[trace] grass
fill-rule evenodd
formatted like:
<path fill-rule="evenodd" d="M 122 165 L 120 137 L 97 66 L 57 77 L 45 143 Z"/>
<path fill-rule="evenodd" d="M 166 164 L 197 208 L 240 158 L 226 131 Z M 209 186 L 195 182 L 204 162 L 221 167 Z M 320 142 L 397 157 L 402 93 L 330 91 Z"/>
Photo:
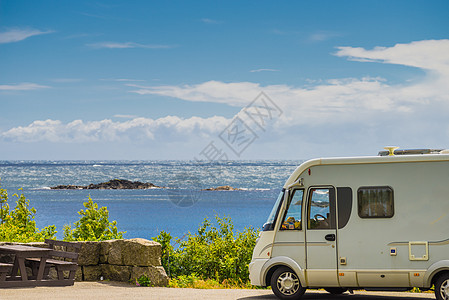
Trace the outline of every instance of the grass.
<path fill-rule="evenodd" d="M 224 281 L 220 282 L 214 279 L 207 279 L 205 280 L 195 275 L 197 274 L 192 274 L 190 275 L 181 275 L 176 278 L 170 279 L 169 283 L 169 287 L 176 288 L 184 288 L 207 289 L 260 289 L 262 288 L 251 285 L 249 281 L 247 282 L 243 282 L 240 280 L 235 280 L 225 279 Z"/>

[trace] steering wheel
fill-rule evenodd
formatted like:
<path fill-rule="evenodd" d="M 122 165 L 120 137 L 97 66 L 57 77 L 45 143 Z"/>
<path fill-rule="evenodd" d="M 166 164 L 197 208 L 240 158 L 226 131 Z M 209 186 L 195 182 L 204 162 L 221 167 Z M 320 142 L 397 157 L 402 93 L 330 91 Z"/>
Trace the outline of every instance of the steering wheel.
<path fill-rule="evenodd" d="M 320 222 L 319 221 L 317 217 L 322 217 L 324 222 L 325 221 L 326 221 L 327 218 L 320 214 L 316 214 L 315 216 L 314 214 L 314 220 L 315 218 L 316 222 Z"/>

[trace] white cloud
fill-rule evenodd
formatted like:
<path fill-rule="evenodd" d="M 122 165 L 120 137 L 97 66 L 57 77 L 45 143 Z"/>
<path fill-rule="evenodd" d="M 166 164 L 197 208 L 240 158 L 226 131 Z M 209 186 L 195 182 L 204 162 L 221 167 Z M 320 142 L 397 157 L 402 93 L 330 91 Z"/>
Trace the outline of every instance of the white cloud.
<path fill-rule="evenodd" d="M 280 71 L 276 69 L 262 68 L 260 69 L 250 70 L 250 72 L 267 72 L 265 71 L 270 72 L 276 72 Z"/>
<path fill-rule="evenodd" d="M 113 116 L 116 118 L 120 118 L 133 119 L 138 117 L 135 115 L 118 114 L 117 114 Z"/>
<path fill-rule="evenodd" d="M 282 115 L 274 120 L 273 127 L 263 133 L 260 140 L 267 141 L 267 147 L 260 146 L 256 152 L 267 153 L 264 149 L 279 149 L 274 155 L 283 155 L 287 158 L 322 155 L 346 153 L 348 148 L 366 147 L 370 149 L 388 144 L 417 147 L 446 147 L 449 136 L 449 124 L 447 117 L 449 110 L 449 40 L 415 42 L 368 50 L 362 48 L 340 47 L 335 55 L 353 60 L 405 65 L 425 70 L 425 78 L 399 84 L 393 84 L 380 77 L 348 78 L 319 81 L 308 87 L 297 87 L 283 84 L 275 85 L 263 85 L 252 82 L 231 82 L 211 81 L 188 85 L 166 85 L 152 86 L 124 82 L 131 92 L 143 95 L 161 95 L 187 101 L 215 103 L 220 103 L 242 108 L 249 104 L 263 90 L 283 111 Z M 154 141 L 155 149 L 164 149 L 174 141 L 186 147 L 202 138 L 214 139 L 232 120 L 219 116 L 208 118 L 193 117 L 186 119 L 173 116 L 158 119 L 138 118 L 116 122 L 109 120 L 92 121 L 88 122 L 77 120 L 66 124 L 56 120 L 36 121 L 27 126 L 13 128 L 0 134 L 0 139 L 7 141 L 29 142 L 36 141 L 73 142 L 123 141 L 133 143 L 137 141 Z"/>
<path fill-rule="evenodd" d="M 227 83 L 216 81 L 209 81 L 195 85 L 171 86 L 145 86 L 133 84 L 127 84 L 128 86 L 138 88 L 131 91 L 142 95 L 153 94 L 167 96 L 195 102 L 209 102 L 222 103 L 237 106 L 245 106 L 249 99 L 253 98 L 258 94 L 254 92 L 262 90 L 259 84 L 247 82 Z"/>
<path fill-rule="evenodd" d="M 443 40 L 431 40 L 417 41 L 406 44 L 397 44 L 392 47 L 376 47 L 372 50 L 368 50 L 358 47 L 337 47 L 338 51 L 334 55 L 346 57 L 352 60 L 364 62 L 379 62 L 409 66 L 439 72 L 446 75 L 449 75 L 449 40 L 445 39 Z"/>
<path fill-rule="evenodd" d="M 6 31 L 0 32 L 0 44 L 5 43 L 9 43 L 18 42 L 26 39 L 33 36 L 41 35 L 46 34 L 52 33 L 55 31 L 43 31 L 36 29 L 27 28 L 25 29 L 14 28 Z"/>
<path fill-rule="evenodd" d="M 0 91 L 16 91 L 35 90 L 40 89 L 49 88 L 49 86 L 40 85 L 35 83 L 19 83 L 21 84 L 5 85 L 0 85 Z"/>
<path fill-rule="evenodd" d="M 110 49 L 125 49 L 136 48 L 157 49 L 168 49 L 176 47 L 172 45 L 154 44 L 143 44 L 132 42 L 98 42 L 100 43 L 87 44 L 89 47 L 97 49 L 101 49 L 105 48 Z"/>
<path fill-rule="evenodd" d="M 359 79 L 353 78 L 330 80 L 308 88 L 303 88 L 286 85 L 269 85 L 263 86 L 257 83 L 247 82 L 238 82 L 228 83 L 217 81 L 210 81 L 194 85 L 170 86 L 153 86 L 127 85 L 136 88 L 131 91 L 142 95 L 160 95 L 172 97 L 188 101 L 222 103 L 234 106 L 244 107 L 249 103 L 263 90 L 280 106 L 284 113 L 277 125 L 282 127 L 295 125 L 314 124 L 338 124 L 364 122 L 378 123 L 385 118 L 392 117 L 399 118 L 408 114 L 418 113 L 432 105 L 437 105 L 441 108 L 437 112 L 449 112 L 449 87 L 447 83 L 449 79 L 449 40 L 413 42 L 408 44 L 399 44 L 389 48 L 376 48 L 372 50 L 367 50 L 360 48 L 340 47 L 336 55 L 364 61 L 379 61 L 387 63 L 418 67 L 430 71 L 428 76 L 421 81 L 407 84 L 389 84 L 385 79 L 368 77 Z"/>
<path fill-rule="evenodd" d="M 160 119 L 138 118 L 121 122 L 115 122 L 108 119 L 97 121 L 88 121 L 76 120 L 65 124 L 58 120 L 41 120 L 35 121 L 27 126 L 21 126 L 13 128 L 0 134 L 1 138 L 6 141 L 23 142 L 36 142 L 75 143 L 98 142 L 130 142 L 154 140 L 154 139 L 163 140 L 171 139 L 182 140 L 188 139 L 190 135 L 198 136 L 209 137 L 213 134 L 216 134 L 226 126 L 229 120 L 223 117 L 218 116 L 207 118 L 192 117 L 187 119 L 183 119 L 175 116 L 168 116 Z"/>

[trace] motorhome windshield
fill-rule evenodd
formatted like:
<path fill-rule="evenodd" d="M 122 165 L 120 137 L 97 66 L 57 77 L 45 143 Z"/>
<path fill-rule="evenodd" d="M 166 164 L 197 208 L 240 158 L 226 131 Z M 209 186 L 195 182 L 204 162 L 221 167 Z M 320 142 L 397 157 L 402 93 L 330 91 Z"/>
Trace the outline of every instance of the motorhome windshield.
<path fill-rule="evenodd" d="M 264 225 L 262 230 L 265 231 L 273 230 L 274 228 L 279 210 L 282 204 L 282 201 L 284 197 L 284 194 L 285 190 L 282 190 L 279 195 L 276 201 L 268 218 L 265 224 Z"/>

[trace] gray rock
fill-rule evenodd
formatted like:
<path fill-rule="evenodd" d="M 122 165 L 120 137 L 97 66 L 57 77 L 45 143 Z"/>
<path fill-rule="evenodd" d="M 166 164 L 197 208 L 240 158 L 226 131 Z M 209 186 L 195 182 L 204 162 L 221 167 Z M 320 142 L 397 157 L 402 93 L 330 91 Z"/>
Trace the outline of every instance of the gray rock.
<path fill-rule="evenodd" d="M 124 266 L 107 264 L 102 264 L 101 267 L 101 271 L 104 277 L 104 279 L 114 281 L 118 281 L 127 282 L 130 280 L 131 272 L 132 267 L 128 266 Z"/>
<path fill-rule="evenodd" d="M 139 278 L 143 275 L 149 278 L 153 286 L 168 286 L 169 279 L 163 267 L 159 266 L 142 267 L 134 266 L 133 268 L 132 266 L 131 279 L 134 281 Z"/>
<path fill-rule="evenodd" d="M 100 250 L 101 246 L 99 242 L 89 241 L 83 241 L 79 242 L 76 242 L 81 244 L 82 245 L 79 253 L 78 261 L 78 265 L 84 265 L 82 266 L 93 265 L 98 265 L 100 256 Z"/>
<path fill-rule="evenodd" d="M 226 185 L 224 186 L 220 186 L 213 188 L 202 189 L 204 190 L 202 191 L 233 191 L 242 190 L 240 189 L 231 187 L 231 186 Z"/>
<path fill-rule="evenodd" d="M 107 263 L 114 265 L 125 265 L 123 262 L 123 258 L 122 249 L 126 248 L 125 244 L 125 240 L 113 240 L 109 241 L 101 242 L 105 244 L 104 246 L 107 259 Z"/>
<path fill-rule="evenodd" d="M 78 189 L 144 189 L 159 188 L 163 188 L 148 182 L 145 183 L 137 181 L 132 181 L 121 179 L 114 179 L 109 181 L 96 184 L 89 184 L 88 186 L 70 185 L 60 185 L 49 188 L 54 189 L 71 189 L 69 190 Z"/>
<path fill-rule="evenodd" d="M 83 269 L 82 271 L 83 267 L 82 266 L 78 266 L 78 267 L 75 274 L 75 281 L 83 281 Z"/>
<path fill-rule="evenodd" d="M 121 252 L 123 263 L 124 265 L 137 266 L 161 266 L 161 246 L 159 243 L 140 238 L 133 239 L 125 240 L 125 247 L 122 247 Z"/>
<path fill-rule="evenodd" d="M 97 266 L 84 266 L 82 267 L 83 273 L 83 280 L 86 281 L 96 281 L 100 280 L 100 279 L 103 274 L 103 267 L 99 265 L 95 265 Z"/>

